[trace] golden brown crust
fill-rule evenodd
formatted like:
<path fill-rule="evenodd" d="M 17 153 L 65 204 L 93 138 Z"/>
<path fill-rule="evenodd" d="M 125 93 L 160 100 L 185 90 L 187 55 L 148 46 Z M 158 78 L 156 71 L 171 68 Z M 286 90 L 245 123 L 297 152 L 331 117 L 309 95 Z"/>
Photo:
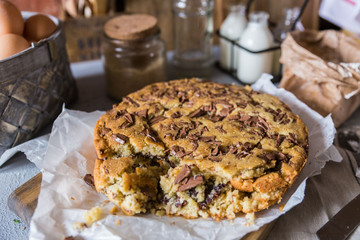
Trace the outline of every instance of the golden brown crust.
<path fill-rule="evenodd" d="M 243 88 L 235 85 L 224 85 L 212 82 L 203 82 L 198 79 L 184 79 L 165 83 L 153 84 L 127 96 L 99 119 L 95 128 L 94 141 L 98 157 L 94 172 L 95 184 L 98 191 L 105 192 L 111 200 L 118 204 L 126 214 L 134 214 L 151 210 L 170 215 L 178 215 L 190 218 L 211 216 L 218 219 L 225 217 L 233 218 L 237 212 L 253 212 L 264 209 L 281 200 L 281 196 L 294 182 L 307 160 L 308 142 L 308 132 L 302 120 L 277 98 L 266 94 L 261 94 L 248 87 Z"/>

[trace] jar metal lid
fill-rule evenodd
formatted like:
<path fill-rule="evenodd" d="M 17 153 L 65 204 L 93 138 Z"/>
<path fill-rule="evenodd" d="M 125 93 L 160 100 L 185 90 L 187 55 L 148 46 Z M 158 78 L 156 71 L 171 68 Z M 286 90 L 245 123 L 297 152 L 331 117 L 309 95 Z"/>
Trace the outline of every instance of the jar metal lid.
<path fill-rule="evenodd" d="M 110 38 L 114 39 L 123 40 L 136 40 L 144 38 L 154 34 L 159 31 L 158 22 L 156 18 L 150 15 L 142 14 L 127 14 L 125 15 L 121 15 L 113 18 L 106 22 L 104 29 L 105 34 Z"/>

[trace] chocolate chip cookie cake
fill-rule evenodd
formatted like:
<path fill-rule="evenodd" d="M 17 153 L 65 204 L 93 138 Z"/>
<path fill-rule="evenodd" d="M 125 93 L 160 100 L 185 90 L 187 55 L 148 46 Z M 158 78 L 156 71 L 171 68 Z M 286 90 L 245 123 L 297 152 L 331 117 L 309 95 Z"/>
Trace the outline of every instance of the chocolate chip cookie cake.
<path fill-rule="evenodd" d="M 282 196 L 293 183 L 306 163 L 308 155 L 308 131 L 302 120 L 290 110 L 288 106 L 275 97 L 252 90 L 249 86 L 245 87 L 208 82 L 197 79 L 184 79 L 161 83 L 155 83 L 127 96 L 99 119 L 95 128 L 94 142 L 97 152 L 97 157 L 94 172 L 94 180 L 97 191 L 104 193 L 128 215 L 149 212 L 160 215 L 175 215 L 187 218 L 212 217 L 218 220 L 225 218 L 232 219 L 240 212 L 250 213 L 265 209 L 281 200 Z"/>

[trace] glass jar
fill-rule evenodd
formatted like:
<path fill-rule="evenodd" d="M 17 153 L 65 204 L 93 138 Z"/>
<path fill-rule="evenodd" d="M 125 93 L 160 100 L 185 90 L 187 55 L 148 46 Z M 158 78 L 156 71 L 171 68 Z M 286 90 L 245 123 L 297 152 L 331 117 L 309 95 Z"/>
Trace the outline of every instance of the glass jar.
<path fill-rule="evenodd" d="M 141 28 L 137 31 L 131 23 L 132 20 L 138 24 L 147 20 L 142 18 L 138 19 L 135 15 L 130 15 L 131 19 L 121 19 L 111 23 L 115 26 L 110 26 L 105 25 L 104 38 L 102 49 L 102 61 L 104 66 L 107 90 L 108 95 L 112 98 L 118 100 L 130 93 L 140 89 L 145 86 L 152 83 L 167 80 L 166 57 L 166 50 L 164 41 L 160 37 L 160 31 L 157 25 L 152 29 L 148 27 Z M 128 27 L 124 26 L 127 24 L 131 25 Z"/>
<path fill-rule="evenodd" d="M 274 30 L 274 37 L 276 42 L 280 43 L 285 39 L 287 32 L 292 31 L 292 29 L 291 29 L 293 26 L 300 13 L 300 9 L 297 7 L 293 7 L 295 8 L 287 8 L 283 10 L 283 15 L 282 19 L 279 24 L 278 24 Z"/>
<path fill-rule="evenodd" d="M 200 68 L 209 67 L 213 62 L 212 44 L 213 36 L 213 19 L 212 19 L 214 4 L 214 0 L 172 0 L 172 5 L 174 20 L 173 19 L 174 29 L 174 50 L 173 65 L 184 68 Z"/>

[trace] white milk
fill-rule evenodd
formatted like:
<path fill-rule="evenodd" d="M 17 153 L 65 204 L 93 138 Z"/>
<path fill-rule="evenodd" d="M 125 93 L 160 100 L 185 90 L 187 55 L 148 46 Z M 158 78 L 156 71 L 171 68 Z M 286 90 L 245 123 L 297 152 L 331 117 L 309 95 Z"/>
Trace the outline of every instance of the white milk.
<path fill-rule="evenodd" d="M 241 5 L 235 5 L 230 7 L 230 13 L 226 18 L 221 26 L 220 31 L 221 35 L 235 41 L 238 41 L 245 28 L 247 24 L 247 20 L 245 14 L 246 6 L 239 4 Z M 237 47 L 230 42 L 224 39 L 220 39 L 220 65 L 224 68 L 228 70 L 232 70 L 236 69 L 238 64 L 237 55 L 238 55 L 237 51 Z"/>
<path fill-rule="evenodd" d="M 273 45 L 273 38 L 268 26 L 267 22 L 269 17 L 268 13 L 259 11 L 260 12 L 254 12 L 250 14 L 250 21 L 247 27 L 244 31 L 240 39 L 239 44 L 244 47 L 250 50 L 254 51 L 258 51 L 263 50 L 269 48 Z M 245 83 L 253 83 L 260 77 L 262 73 L 271 73 L 272 67 L 273 53 L 271 52 L 260 53 L 254 54 L 240 48 L 238 59 L 238 68 L 237 75 L 240 80 Z"/>

